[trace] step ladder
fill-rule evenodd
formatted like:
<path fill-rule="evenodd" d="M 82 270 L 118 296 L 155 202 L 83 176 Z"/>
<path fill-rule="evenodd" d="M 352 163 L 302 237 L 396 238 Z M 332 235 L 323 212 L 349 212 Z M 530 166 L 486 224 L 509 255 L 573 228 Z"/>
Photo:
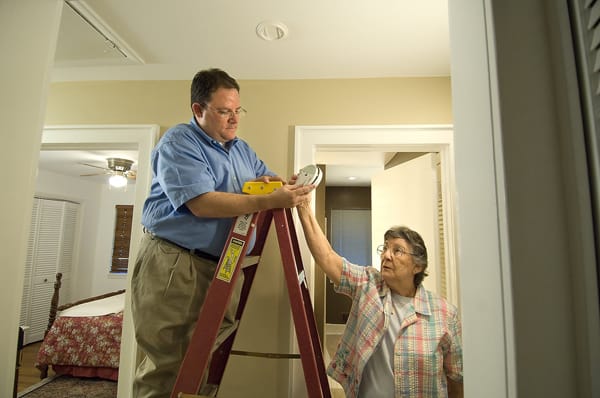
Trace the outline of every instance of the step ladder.
<path fill-rule="evenodd" d="M 170 398 L 182 398 L 201 397 L 197 393 L 208 370 L 207 383 L 219 387 L 230 354 L 258 356 L 270 358 L 296 358 L 300 357 L 309 398 L 331 398 L 330 391 L 305 274 L 301 259 L 296 232 L 294 228 L 291 209 L 275 209 L 239 216 L 233 224 L 197 321 L 197 327 L 192 336 Z M 237 328 L 213 351 L 216 339 L 236 282 L 240 272 L 244 272 L 244 282 L 235 319 L 238 326 L 242 316 L 268 233 L 272 221 L 276 230 L 300 354 L 267 354 L 232 351 Z M 256 182 L 249 182 L 244 185 L 243 191 L 248 194 L 267 194 L 282 186 L 281 182 L 260 183 Z M 247 248 L 253 236 L 256 231 L 256 241 L 251 253 L 247 256 Z"/>

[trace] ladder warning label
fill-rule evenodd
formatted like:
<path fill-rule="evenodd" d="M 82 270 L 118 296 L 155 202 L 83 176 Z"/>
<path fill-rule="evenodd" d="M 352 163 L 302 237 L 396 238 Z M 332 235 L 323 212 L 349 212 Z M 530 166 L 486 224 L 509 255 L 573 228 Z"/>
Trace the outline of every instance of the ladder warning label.
<path fill-rule="evenodd" d="M 245 214 L 247 215 L 242 215 L 238 216 L 235 222 L 233 232 L 240 235 L 245 236 L 246 236 L 250 227 L 253 215 L 254 214 Z"/>
<path fill-rule="evenodd" d="M 234 273 L 245 243 L 244 241 L 236 238 L 232 238 L 228 245 L 222 262 L 218 271 L 217 278 L 228 283 L 231 282 Z"/>

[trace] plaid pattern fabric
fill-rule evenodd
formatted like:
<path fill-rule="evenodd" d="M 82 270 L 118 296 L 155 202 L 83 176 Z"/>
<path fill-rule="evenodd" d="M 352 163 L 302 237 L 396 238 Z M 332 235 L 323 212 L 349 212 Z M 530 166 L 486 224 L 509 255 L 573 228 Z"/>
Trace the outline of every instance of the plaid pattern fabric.
<path fill-rule="evenodd" d="M 462 353 L 461 326 L 456 307 L 419 286 L 412 304 L 405 307 L 402 319 L 401 331 L 395 344 L 393 369 L 395 390 L 394 397 L 411 397 L 428 398 L 447 397 L 447 377 L 462 382 Z M 358 266 L 344 260 L 341 281 L 335 288 L 337 292 L 351 297 L 353 302 L 347 324 L 336 353 L 327 370 L 328 374 L 342 385 L 347 398 L 357 397 L 364 367 L 382 338 L 388 326 L 391 307 L 390 291 L 375 268 Z"/>

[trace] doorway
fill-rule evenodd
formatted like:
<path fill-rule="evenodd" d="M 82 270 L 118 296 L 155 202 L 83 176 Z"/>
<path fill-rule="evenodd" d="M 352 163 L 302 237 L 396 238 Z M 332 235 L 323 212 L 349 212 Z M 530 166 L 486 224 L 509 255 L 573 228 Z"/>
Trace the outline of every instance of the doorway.
<path fill-rule="evenodd" d="M 338 152 L 439 152 L 441 167 L 441 192 L 444 216 L 444 238 L 447 256 L 446 263 L 448 286 L 447 296 L 450 301 L 458 304 L 457 254 L 456 249 L 455 205 L 454 193 L 455 189 L 453 149 L 453 129 L 451 125 L 409 125 L 385 126 L 296 126 L 295 133 L 294 170 L 298 170 L 305 165 L 315 163 L 318 151 Z M 311 257 L 303 237 L 302 231 L 298 231 L 300 249 L 308 276 L 307 281 L 314 302 L 320 300 L 314 298 L 317 293 L 324 296 L 325 292 L 315 292 L 315 264 Z M 304 382 L 301 367 L 294 364 L 291 370 L 291 388 L 293 392 L 296 384 Z M 297 346 L 292 329 L 290 338 L 292 347 Z M 315 307 L 315 313 L 325 309 Z M 322 325 L 316 325 L 319 330 Z"/>
<path fill-rule="evenodd" d="M 150 154 L 159 136 L 159 125 L 95 125 L 75 126 L 48 126 L 44 128 L 42 138 L 42 150 L 65 150 L 97 148 L 136 148 L 138 152 L 138 169 L 137 173 L 134 206 L 133 225 L 139 226 L 131 230 L 130 263 L 134 263 L 142 233 L 141 224 L 141 210 L 151 184 L 150 161 Z M 130 396 L 133 379 L 135 371 L 137 349 L 134 336 L 132 321 L 129 308 L 129 299 L 126 295 L 125 303 L 119 373 L 118 396 Z M 127 274 L 127 286 L 129 286 L 131 273 Z"/>

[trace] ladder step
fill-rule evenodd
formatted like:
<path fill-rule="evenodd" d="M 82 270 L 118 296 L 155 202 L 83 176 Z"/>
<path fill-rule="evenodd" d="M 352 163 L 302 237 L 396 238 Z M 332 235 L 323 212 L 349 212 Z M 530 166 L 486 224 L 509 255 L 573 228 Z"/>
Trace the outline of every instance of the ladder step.
<path fill-rule="evenodd" d="M 297 359 L 301 358 L 300 354 L 291 354 L 269 353 L 253 352 L 249 351 L 231 350 L 230 354 L 233 355 L 259 357 L 274 359 L 279 359 L 283 358 L 288 359 Z"/>
<path fill-rule="evenodd" d="M 260 260 L 260 256 L 246 256 L 243 260 L 241 267 L 244 268 L 248 267 L 249 266 L 256 265 L 258 264 Z"/>

